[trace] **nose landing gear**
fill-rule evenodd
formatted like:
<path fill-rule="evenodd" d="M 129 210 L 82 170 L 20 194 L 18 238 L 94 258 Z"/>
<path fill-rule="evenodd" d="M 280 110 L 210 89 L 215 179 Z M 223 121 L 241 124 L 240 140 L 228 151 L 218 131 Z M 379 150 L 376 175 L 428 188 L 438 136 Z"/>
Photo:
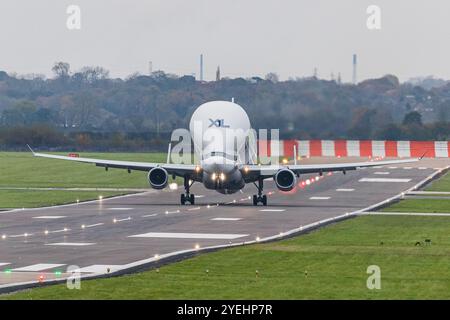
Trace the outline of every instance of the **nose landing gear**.
<path fill-rule="evenodd" d="M 194 205 L 195 201 L 195 197 L 194 194 L 190 194 L 190 188 L 194 182 L 192 181 L 190 184 L 189 177 L 187 176 L 184 177 L 184 182 L 185 194 L 181 194 L 180 201 L 181 205 L 185 205 L 187 201 L 188 202 L 192 205 Z"/>
<path fill-rule="evenodd" d="M 267 197 L 266 195 L 262 195 L 263 189 L 263 179 L 260 178 L 258 181 L 258 185 L 255 184 L 257 183 L 254 183 L 258 190 L 258 195 L 253 195 L 253 205 L 257 207 L 258 203 L 262 203 L 263 206 L 267 206 Z"/>

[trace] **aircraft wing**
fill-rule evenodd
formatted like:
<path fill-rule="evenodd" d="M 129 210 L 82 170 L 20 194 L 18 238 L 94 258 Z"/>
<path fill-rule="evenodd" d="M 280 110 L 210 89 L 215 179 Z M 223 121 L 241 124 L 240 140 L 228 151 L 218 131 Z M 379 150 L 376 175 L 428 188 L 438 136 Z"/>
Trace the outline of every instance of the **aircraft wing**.
<path fill-rule="evenodd" d="M 99 159 L 78 157 L 74 157 L 40 153 L 35 152 L 28 146 L 34 155 L 32 156 L 54 159 L 64 160 L 78 162 L 95 164 L 96 166 L 108 168 L 116 168 L 130 170 L 144 171 L 148 171 L 156 167 L 160 167 L 166 169 L 170 175 L 183 176 L 187 174 L 195 178 L 196 174 L 196 165 L 184 164 L 176 164 L 141 162 L 110 160 Z"/>
<path fill-rule="evenodd" d="M 283 168 L 288 168 L 298 175 L 302 174 L 317 173 L 340 171 L 344 171 L 355 170 L 359 168 L 371 167 L 388 165 L 392 165 L 415 162 L 421 160 L 421 158 L 413 158 L 411 159 L 377 161 L 373 161 L 349 163 L 318 164 L 313 164 L 281 165 L 251 165 L 244 169 L 244 173 L 247 169 L 250 178 L 260 176 L 267 178 L 271 177 L 279 170 Z"/>

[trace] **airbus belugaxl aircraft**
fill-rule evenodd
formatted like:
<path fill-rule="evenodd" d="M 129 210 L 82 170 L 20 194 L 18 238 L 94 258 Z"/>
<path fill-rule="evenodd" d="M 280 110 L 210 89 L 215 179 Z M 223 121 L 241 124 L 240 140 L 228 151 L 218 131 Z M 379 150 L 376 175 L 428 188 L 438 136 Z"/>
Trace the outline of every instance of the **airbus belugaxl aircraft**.
<path fill-rule="evenodd" d="M 224 194 L 232 194 L 242 189 L 247 183 L 253 183 L 257 189 L 257 195 L 253 195 L 253 205 L 260 203 L 267 206 L 267 196 L 263 194 L 263 180 L 273 178 L 276 185 L 281 191 L 290 191 L 295 187 L 297 178 L 302 174 L 319 173 L 334 171 L 340 171 L 344 172 L 360 168 L 417 161 L 418 159 L 412 159 L 366 162 L 308 165 L 297 164 L 295 159 L 294 164 L 258 164 L 256 154 L 256 140 L 252 134 L 249 118 L 243 108 L 234 102 L 222 101 L 213 101 L 202 104 L 196 109 L 191 118 L 189 127 L 198 164 L 175 164 L 169 162 L 170 146 L 167 163 L 154 163 L 106 160 L 78 157 L 63 156 L 33 152 L 34 156 L 88 163 L 92 163 L 100 167 L 125 169 L 129 171 L 136 170 L 148 172 L 149 184 L 155 189 L 163 189 L 168 185 L 169 177 L 183 177 L 185 193 L 181 195 L 181 204 L 183 205 L 187 202 L 194 204 L 194 195 L 190 193 L 190 188 L 194 182 L 201 182 L 207 189 L 211 189 Z M 225 143 L 219 139 L 211 139 L 212 136 L 230 136 L 229 132 L 233 133 L 231 139 L 225 139 Z M 295 150 L 293 158 L 297 158 Z"/>

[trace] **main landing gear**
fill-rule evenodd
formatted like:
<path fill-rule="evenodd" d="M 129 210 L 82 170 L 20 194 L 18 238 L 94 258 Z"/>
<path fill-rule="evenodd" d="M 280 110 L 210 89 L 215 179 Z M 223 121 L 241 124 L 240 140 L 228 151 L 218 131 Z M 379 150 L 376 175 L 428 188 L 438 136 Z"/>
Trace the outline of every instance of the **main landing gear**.
<path fill-rule="evenodd" d="M 195 198 L 194 194 L 190 194 L 190 187 L 192 186 L 193 182 L 194 181 L 190 182 L 188 177 L 186 175 L 184 178 L 184 182 L 185 194 L 181 194 L 181 200 L 180 198 L 181 205 L 185 205 L 187 201 L 188 202 L 192 205 L 195 203 Z"/>
<path fill-rule="evenodd" d="M 253 195 L 253 205 L 257 207 L 258 203 L 262 203 L 263 206 L 267 206 L 267 197 L 266 195 L 262 195 L 263 189 L 263 179 L 260 178 L 258 181 L 258 185 L 255 184 L 257 183 L 254 183 L 258 190 L 258 195 Z"/>

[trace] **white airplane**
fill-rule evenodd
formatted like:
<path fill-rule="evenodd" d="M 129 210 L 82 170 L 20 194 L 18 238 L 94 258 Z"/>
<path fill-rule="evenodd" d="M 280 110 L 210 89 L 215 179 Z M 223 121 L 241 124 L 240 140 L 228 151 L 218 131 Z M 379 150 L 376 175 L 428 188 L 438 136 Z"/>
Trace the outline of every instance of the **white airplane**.
<path fill-rule="evenodd" d="M 274 164 L 267 165 L 257 164 L 256 149 L 256 139 L 251 128 L 249 117 L 242 107 L 233 102 L 223 101 L 212 101 L 200 105 L 192 115 L 190 123 L 190 131 L 194 145 L 194 152 L 199 160 L 199 164 L 175 164 L 169 162 L 170 154 L 170 146 L 167 163 L 153 163 L 109 160 L 64 156 L 40 153 L 35 152 L 30 148 L 34 156 L 95 164 L 100 167 L 125 169 L 129 172 L 135 170 L 148 172 L 149 185 L 155 189 L 162 189 L 168 186 L 169 177 L 183 177 L 185 193 L 181 195 L 181 204 L 183 205 L 187 202 L 194 205 L 195 197 L 190 192 L 190 188 L 194 182 L 200 182 L 208 189 L 212 189 L 224 194 L 232 194 L 242 189 L 247 183 L 253 183 L 257 189 L 257 195 L 253 195 L 253 205 L 260 203 L 267 206 L 267 196 L 263 194 L 263 180 L 273 178 L 278 189 L 285 191 L 290 191 L 295 187 L 297 178 L 302 174 L 319 173 L 327 172 L 355 170 L 359 168 L 413 162 L 421 159 L 414 159 L 330 164 L 312 164 L 307 165 L 297 164 L 295 159 L 293 164 Z M 227 136 L 230 132 L 235 135 L 230 139 L 220 141 L 210 137 Z M 294 150 L 294 159 L 298 158 Z"/>

